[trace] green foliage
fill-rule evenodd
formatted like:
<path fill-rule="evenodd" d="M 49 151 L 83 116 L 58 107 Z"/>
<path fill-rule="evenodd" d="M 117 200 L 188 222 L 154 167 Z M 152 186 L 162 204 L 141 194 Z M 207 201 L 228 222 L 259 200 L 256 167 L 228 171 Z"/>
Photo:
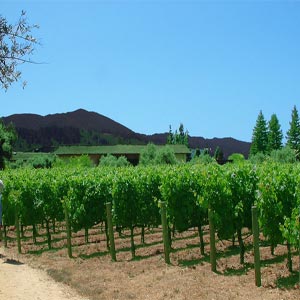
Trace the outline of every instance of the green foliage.
<path fill-rule="evenodd" d="M 105 166 L 116 167 L 120 167 L 129 166 L 130 164 L 126 158 L 127 157 L 121 156 L 118 159 L 117 157 L 110 154 L 107 155 L 102 157 L 101 158 L 99 162 L 99 166 L 103 167 Z"/>
<path fill-rule="evenodd" d="M 166 146 L 161 148 L 157 151 L 157 153 L 155 159 L 155 163 L 159 165 L 165 164 L 172 165 L 177 164 L 178 162 L 175 155 L 174 150 L 168 146 Z"/>
<path fill-rule="evenodd" d="M 129 166 L 130 164 L 125 156 L 120 156 L 117 160 L 117 167 L 122 167 Z"/>
<path fill-rule="evenodd" d="M 206 208 L 210 208 L 213 212 L 213 220 L 217 231 L 220 238 L 227 238 L 231 237 L 234 230 L 233 226 L 232 217 L 232 205 L 230 199 L 230 191 L 229 187 L 224 170 L 225 169 L 216 164 L 209 164 L 201 169 L 201 181 L 202 193 L 198 196 L 198 200 L 200 205 Z"/>
<path fill-rule="evenodd" d="M 214 158 L 218 161 L 222 161 L 224 159 L 224 155 L 223 152 L 219 146 L 217 146 L 217 147 L 214 154 Z"/>
<path fill-rule="evenodd" d="M 81 156 L 76 156 L 68 158 L 58 159 L 57 158 L 53 164 L 52 163 L 53 167 L 68 167 L 72 168 L 81 167 L 93 167 L 94 165 L 92 161 L 89 157 L 88 155 L 79 155 Z"/>
<path fill-rule="evenodd" d="M 292 149 L 288 146 L 286 146 L 281 149 L 277 150 L 273 150 L 270 154 L 270 160 L 275 162 L 284 163 L 295 163 L 296 161 L 296 154 L 295 150 Z"/>
<path fill-rule="evenodd" d="M 245 162 L 241 164 L 228 164 L 221 167 L 217 164 L 199 165 L 186 165 L 113 168 L 109 167 L 95 168 L 77 166 L 74 168 L 58 167 L 50 169 L 38 169 L 28 168 L 2 171 L 0 175 L 5 185 L 3 192 L 3 224 L 8 225 L 14 224 L 16 211 L 23 225 L 33 225 L 44 221 L 49 228 L 49 221 L 65 219 L 64 209 L 67 209 L 69 218 L 73 231 L 90 228 L 95 224 L 106 220 L 105 205 L 107 201 L 113 203 L 112 213 L 115 225 L 122 228 L 129 228 L 151 226 L 158 226 L 161 222 L 159 213 L 158 200 L 165 200 L 169 225 L 180 231 L 193 227 L 207 225 L 207 209 L 210 207 L 218 236 L 222 239 L 231 237 L 245 227 L 251 228 L 251 207 L 255 201 L 259 211 L 259 220 L 263 233 L 273 246 L 286 240 L 295 245 L 299 242 L 300 168 L 298 164 L 286 164 L 269 162 L 256 166 Z"/>
<path fill-rule="evenodd" d="M 292 118 L 290 123 L 290 127 L 288 131 L 287 132 L 287 144 L 290 148 L 295 150 L 296 152 L 297 158 L 299 157 L 300 149 L 300 124 L 299 115 L 296 107 L 295 105 L 292 111 Z"/>
<path fill-rule="evenodd" d="M 245 162 L 245 158 L 243 154 L 239 153 L 235 153 L 231 154 L 228 158 L 228 160 L 232 160 L 234 164 L 235 163 L 240 163 Z"/>
<path fill-rule="evenodd" d="M 196 170 L 191 172 L 190 167 L 186 166 L 180 166 L 182 167 L 170 168 L 162 174 L 162 183 L 160 188 L 163 200 L 167 203 L 169 223 L 174 225 L 176 229 L 180 232 L 194 226 L 200 226 L 207 221 L 207 209 L 197 204 L 199 194 L 202 193 L 199 176 L 201 174 Z"/>
<path fill-rule="evenodd" d="M 280 229 L 280 224 L 283 224 L 285 219 L 291 217 L 293 208 L 296 207 L 297 199 L 296 187 L 298 185 L 294 170 L 292 165 L 268 163 L 259 168 L 259 178 L 257 200 L 257 205 L 260 212 L 260 216 L 259 218 L 261 227 L 265 237 L 271 242 L 271 245 L 275 246 L 279 243 L 283 242 L 284 238 Z"/>
<path fill-rule="evenodd" d="M 269 156 L 268 155 L 261 152 L 259 152 L 253 155 L 252 153 L 249 157 L 249 161 L 254 164 L 260 164 L 268 160 L 269 158 Z"/>
<path fill-rule="evenodd" d="M 255 201 L 257 186 L 258 179 L 255 168 L 250 164 L 244 164 L 243 166 L 235 165 L 231 165 L 227 167 L 227 172 L 229 187 L 231 191 L 231 199 L 232 205 L 233 219 L 235 230 L 240 230 L 244 227 L 252 228 L 251 217 L 251 208 Z"/>
<path fill-rule="evenodd" d="M 157 148 L 154 144 L 150 143 L 141 151 L 139 163 L 142 165 L 146 166 L 149 165 L 154 165 L 156 164 Z"/>
<path fill-rule="evenodd" d="M 39 27 L 36 25 L 29 25 L 26 18 L 26 14 L 23 10 L 18 21 L 14 24 L 9 24 L 6 18 L 0 15 L 0 45 L 1 43 L 0 52 L 0 82 L 3 89 L 7 90 L 10 85 L 14 82 L 18 81 L 21 76 L 21 72 L 16 68 L 20 65 L 26 62 L 31 64 L 30 56 L 33 52 L 34 48 L 37 44 L 37 40 L 32 35 L 32 30 Z M 25 86 L 26 82 L 22 85 Z"/>
<path fill-rule="evenodd" d="M 260 152 L 265 153 L 267 152 L 268 140 L 268 133 L 266 121 L 263 115 L 262 111 L 261 110 L 256 121 L 256 124 L 253 130 L 251 147 L 250 148 L 250 155 L 254 155 Z"/>
<path fill-rule="evenodd" d="M 174 134 L 172 131 L 171 126 L 170 124 L 169 129 L 169 133 L 167 139 L 167 144 L 182 144 L 187 146 L 188 148 L 188 131 L 184 131 L 184 127 L 182 123 L 181 123 L 177 132 L 177 129 Z M 178 132 L 179 130 L 179 134 Z"/>
<path fill-rule="evenodd" d="M 12 125 L 6 126 L 4 124 L 1 120 L 0 122 L 0 170 L 5 168 L 5 161 L 11 158 L 12 154 L 12 145 L 13 143 L 16 139 L 16 133 Z"/>
<path fill-rule="evenodd" d="M 178 162 L 175 155 L 174 151 L 171 147 L 167 146 L 161 147 L 159 148 L 153 144 L 150 143 L 145 147 L 141 153 L 140 158 L 140 164 L 146 166 L 152 165 L 171 164 L 169 165 L 177 164 Z"/>
<path fill-rule="evenodd" d="M 194 156 L 189 163 L 190 164 L 209 164 L 215 162 L 214 158 L 213 158 L 207 153 L 203 151 L 202 151 L 199 156 Z"/>
<path fill-rule="evenodd" d="M 273 114 L 268 124 L 268 144 L 267 148 L 268 152 L 270 152 L 274 150 L 278 150 L 282 148 L 282 142 L 283 136 L 280 124 L 279 123 L 277 116 L 274 114 Z"/>

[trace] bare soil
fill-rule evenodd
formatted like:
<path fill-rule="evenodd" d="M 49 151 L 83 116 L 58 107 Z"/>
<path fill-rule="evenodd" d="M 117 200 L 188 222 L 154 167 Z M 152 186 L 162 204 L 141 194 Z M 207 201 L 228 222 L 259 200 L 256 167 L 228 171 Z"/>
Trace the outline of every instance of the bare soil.
<path fill-rule="evenodd" d="M 30 227 L 25 233 L 25 238 L 22 242 L 22 254 L 18 254 L 13 232 L 9 232 L 8 248 L 2 248 L 3 259 L 0 263 L 0 299 L 38 299 L 42 300 L 53 299 L 77 299 L 77 293 L 92 300 L 131 299 L 219 299 L 246 299 L 257 300 L 300 299 L 300 290 L 298 284 L 299 257 L 294 251 L 293 260 L 294 272 L 290 274 L 287 268 L 287 252 L 285 246 L 278 246 L 275 250 L 275 254 L 271 255 L 269 246 L 265 246 L 264 240 L 260 249 L 262 262 L 262 287 L 255 287 L 253 256 L 251 236 L 244 235 L 246 247 L 245 264 L 241 265 L 239 261 L 239 248 L 232 245 L 231 241 L 217 241 L 218 258 L 217 273 L 211 272 L 209 261 L 209 236 L 207 230 L 204 235 L 206 255 L 202 256 L 200 252 L 198 235 L 196 230 L 192 230 L 182 233 L 177 232 L 172 244 L 171 265 L 165 265 L 163 253 L 162 234 L 161 229 L 146 230 L 145 243 L 141 243 L 139 231 L 135 234 L 136 258 L 132 260 L 130 249 L 130 239 L 127 231 L 121 237 L 116 233 L 117 262 L 112 262 L 106 247 L 105 235 L 101 230 L 100 225 L 90 230 L 89 243 L 85 245 L 84 238 L 84 231 L 73 234 L 72 242 L 73 246 L 73 258 L 69 259 L 67 255 L 65 232 L 62 226 L 60 232 L 52 235 L 53 243 L 53 249 L 49 251 L 43 229 L 39 229 L 40 235 L 36 244 L 32 243 Z M 24 290 L 33 292 L 34 297 L 24 297 Z M 49 275 L 57 282 L 50 284 Z M 53 290 L 59 293 L 48 297 Z M 31 272 L 35 272 L 37 279 L 33 279 Z M 34 298 L 39 290 L 43 291 L 39 296 Z M 4 294 L 8 289 L 12 294 Z M 22 277 L 25 282 L 21 285 Z M 15 263 L 2 263 L 6 261 Z"/>

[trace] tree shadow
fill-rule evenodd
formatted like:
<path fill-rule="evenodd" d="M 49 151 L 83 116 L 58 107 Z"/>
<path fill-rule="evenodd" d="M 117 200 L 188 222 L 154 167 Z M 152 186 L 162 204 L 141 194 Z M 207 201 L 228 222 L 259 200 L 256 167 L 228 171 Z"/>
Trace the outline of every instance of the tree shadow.
<path fill-rule="evenodd" d="M 101 257 L 106 255 L 109 254 L 109 251 L 105 251 L 101 252 L 97 252 L 90 254 L 81 254 L 77 256 L 81 258 L 84 259 L 89 259 L 97 257 Z"/>
<path fill-rule="evenodd" d="M 23 265 L 23 263 L 14 259 L 6 259 L 4 262 L 4 263 L 14 265 Z"/>
<path fill-rule="evenodd" d="M 254 264 L 250 263 L 244 263 L 244 264 L 237 268 L 231 267 L 233 268 L 226 268 L 224 272 L 223 273 L 224 276 L 233 276 L 237 275 L 238 276 L 242 275 L 246 275 L 249 270 L 254 268 Z"/>
<path fill-rule="evenodd" d="M 283 254 L 281 255 L 277 255 L 271 258 L 262 260 L 261 259 L 261 263 L 260 263 L 262 267 L 268 266 L 268 265 L 282 262 L 287 258 L 287 254 Z"/>
<path fill-rule="evenodd" d="M 181 266 L 187 267 L 191 267 L 197 265 L 201 265 L 205 262 L 210 262 L 210 256 L 209 254 L 205 254 L 205 255 L 201 257 L 196 259 L 184 260 L 178 260 L 178 264 Z"/>
<path fill-rule="evenodd" d="M 276 280 L 276 284 L 278 288 L 285 289 L 291 289 L 295 287 L 295 285 L 299 284 L 299 273 L 297 272 L 293 272 L 290 276 L 286 277 L 281 277 Z"/>
<path fill-rule="evenodd" d="M 63 249 L 67 248 L 67 245 L 64 245 L 60 247 L 51 247 L 51 249 L 47 248 L 44 248 L 36 250 L 28 250 L 27 253 L 30 254 L 36 255 L 40 255 L 46 252 L 56 252 Z"/>
<path fill-rule="evenodd" d="M 150 258 L 151 257 L 152 257 L 163 254 L 163 251 L 160 251 L 158 248 L 157 250 L 152 253 L 151 253 L 147 255 L 137 255 L 131 260 L 134 261 L 139 261 Z"/>

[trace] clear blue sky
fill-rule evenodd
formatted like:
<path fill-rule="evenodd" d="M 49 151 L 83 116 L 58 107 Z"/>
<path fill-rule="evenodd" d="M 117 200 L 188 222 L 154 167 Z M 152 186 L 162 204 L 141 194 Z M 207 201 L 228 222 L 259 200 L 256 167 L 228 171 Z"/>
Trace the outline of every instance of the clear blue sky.
<path fill-rule="evenodd" d="M 107 116 L 137 132 L 149 134 L 168 131 L 169 125 L 175 130 L 182 122 L 191 135 L 208 138 L 229 136 L 246 141 L 251 141 L 252 131 L 260 109 L 268 121 L 273 113 L 277 115 L 285 136 L 291 117 L 291 111 L 295 104 L 300 111 L 300 1 L 173 1 L 169 0 L 143 1 L 82 1 L 28 1 L 0 0 L 0 14 L 14 22 L 19 18 L 22 9 L 26 11 L 29 23 L 37 23 L 41 27 L 33 33 L 40 39 L 42 45 L 37 48 L 31 59 L 46 64 L 22 66 L 23 78 L 29 83 L 23 91 L 21 83 L 14 84 L 7 92 L 0 90 L 0 117 L 16 113 L 35 113 L 43 115 L 72 111 L 81 108 Z"/>

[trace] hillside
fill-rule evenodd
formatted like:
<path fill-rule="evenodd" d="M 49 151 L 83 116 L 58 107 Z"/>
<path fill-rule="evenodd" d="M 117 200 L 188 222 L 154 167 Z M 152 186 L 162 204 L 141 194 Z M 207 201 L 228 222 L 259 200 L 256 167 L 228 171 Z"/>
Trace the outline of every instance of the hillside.
<path fill-rule="evenodd" d="M 167 133 L 158 133 L 151 135 L 147 135 L 135 132 L 115 121 L 109 118 L 95 112 L 90 112 L 80 109 L 72 112 L 52 114 L 44 116 L 33 114 L 16 114 L 1 118 L 5 124 L 13 123 L 17 131 L 19 138 L 15 148 L 16 151 L 31 151 L 37 149 L 44 151 L 50 151 L 59 145 L 104 145 L 127 144 L 146 144 L 150 142 L 157 144 L 165 144 L 167 137 Z M 225 157 L 235 152 L 238 152 L 248 156 L 250 145 L 249 143 L 230 138 L 222 138 L 206 139 L 202 137 L 189 137 L 189 144 L 191 148 L 210 148 L 212 154 L 218 145 L 223 150 Z"/>

